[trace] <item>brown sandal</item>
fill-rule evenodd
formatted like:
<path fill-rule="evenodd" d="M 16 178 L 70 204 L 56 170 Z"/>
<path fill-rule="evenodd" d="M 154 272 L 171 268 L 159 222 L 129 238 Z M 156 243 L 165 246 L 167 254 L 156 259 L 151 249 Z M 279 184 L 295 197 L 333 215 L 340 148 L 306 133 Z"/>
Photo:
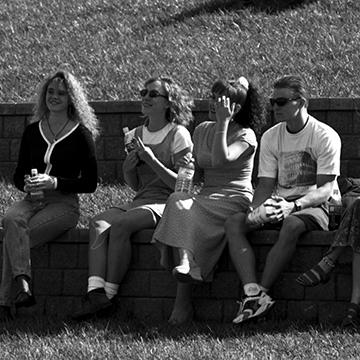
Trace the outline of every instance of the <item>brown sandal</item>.
<path fill-rule="evenodd" d="M 346 314 L 342 321 L 341 326 L 341 328 L 348 329 L 352 328 L 355 329 L 359 326 L 359 321 L 360 307 L 359 305 L 354 303 L 350 303 L 348 306 Z"/>

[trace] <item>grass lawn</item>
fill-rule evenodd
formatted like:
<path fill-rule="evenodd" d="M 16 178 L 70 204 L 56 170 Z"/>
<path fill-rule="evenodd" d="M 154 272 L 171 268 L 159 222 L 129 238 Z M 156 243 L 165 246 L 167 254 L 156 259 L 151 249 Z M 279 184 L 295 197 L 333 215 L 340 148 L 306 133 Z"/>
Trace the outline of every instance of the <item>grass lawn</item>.
<path fill-rule="evenodd" d="M 99 185 L 95 193 L 87 194 L 80 194 L 79 198 L 80 200 L 80 217 L 78 226 L 81 228 L 87 227 L 89 219 L 90 218 L 116 204 L 123 203 L 129 200 L 133 197 L 134 193 L 128 186 L 117 184 L 99 184 Z M 25 194 L 17 190 L 13 185 L 6 182 L 5 180 L 0 183 L 0 219 L 8 207 L 15 201 L 23 198 Z"/>
<path fill-rule="evenodd" d="M 85 82 L 91 100 L 137 100 L 138 89 L 149 76 L 159 73 L 169 74 L 179 81 L 197 98 L 205 98 L 210 84 L 216 77 L 245 75 L 258 82 L 265 94 L 269 94 L 274 78 L 287 73 L 300 73 L 308 80 L 311 96 L 359 97 L 360 58 L 359 53 L 360 37 L 359 28 L 360 2 L 356 0 L 140 0 L 41 0 L 13 0 L 2 2 L 0 10 L 0 102 L 30 102 L 40 79 L 64 62 Z M 125 323 L 116 318 L 79 325 L 57 319 L 26 317 L 0 327 L 0 359 L 263 359 L 358 359 L 360 351 L 360 337 L 358 333 L 345 333 L 334 327 L 316 327 L 287 323 L 266 323 L 258 326 L 234 327 L 228 324 L 196 323 L 188 327 L 172 328 L 167 325 L 135 322 Z M 90 217 L 134 195 L 126 186 L 101 184 L 95 194 L 83 194 L 80 198 L 81 210 L 80 227 L 86 227 Z M 13 201 L 22 198 L 23 194 L 7 183 L 0 183 L 0 217 Z"/>
<path fill-rule="evenodd" d="M 192 359 L 291 359 L 358 359 L 360 340 L 360 334 L 352 332 L 343 332 L 335 328 L 323 328 L 286 323 L 253 325 L 238 327 L 227 325 L 195 323 L 185 327 L 177 328 L 170 327 L 166 324 L 122 323 L 115 319 L 86 323 L 81 325 L 43 318 L 35 320 L 20 320 L 6 326 L 0 332 L 0 358 L 5 359 Z"/>
<path fill-rule="evenodd" d="M 197 98 L 206 98 L 210 83 L 219 76 L 230 77 L 244 75 L 257 81 L 267 96 L 275 78 L 286 73 L 302 73 L 309 84 L 311 96 L 345 96 L 359 96 L 358 75 L 360 71 L 360 59 L 359 55 L 360 35 L 358 27 L 360 15 L 360 2 L 356 0 L 212 0 L 70 0 L 54 1 L 13 0 L 3 2 L 0 11 L 0 42 L 1 46 L 0 69 L 0 102 L 22 102 L 31 100 L 39 81 L 61 63 L 68 63 L 70 67 L 86 84 L 91 100 L 112 100 L 137 99 L 139 86 L 152 74 L 161 73 L 169 74 L 182 83 Z"/>

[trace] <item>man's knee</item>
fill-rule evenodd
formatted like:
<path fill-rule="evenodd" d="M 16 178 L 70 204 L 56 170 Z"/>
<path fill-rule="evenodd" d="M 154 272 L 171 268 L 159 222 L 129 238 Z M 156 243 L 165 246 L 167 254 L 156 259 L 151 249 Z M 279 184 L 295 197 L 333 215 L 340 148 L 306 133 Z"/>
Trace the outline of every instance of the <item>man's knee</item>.
<path fill-rule="evenodd" d="M 305 223 L 298 217 L 296 216 L 291 216 L 291 215 L 284 219 L 283 224 L 280 231 L 280 239 L 285 239 L 289 241 L 297 241 L 299 237 L 302 233 L 306 231 Z"/>

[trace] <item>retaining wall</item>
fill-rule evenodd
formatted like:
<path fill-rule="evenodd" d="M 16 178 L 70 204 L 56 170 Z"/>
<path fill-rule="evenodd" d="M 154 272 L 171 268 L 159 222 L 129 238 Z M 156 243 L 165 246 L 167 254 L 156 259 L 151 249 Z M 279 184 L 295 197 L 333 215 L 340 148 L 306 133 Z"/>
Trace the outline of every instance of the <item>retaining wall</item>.
<path fill-rule="evenodd" d="M 91 103 L 100 121 L 102 134 L 97 143 L 97 151 L 99 167 L 99 175 L 103 181 L 123 181 L 122 170 L 122 163 L 125 157 L 122 128 L 126 126 L 131 129 L 141 124 L 143 120 L 140 113 L 141 109 L 140 102 L 123 101 L 113 102 L 95 102 Z M 342 173 L 354 177 L 360 177 L 360 143 L 359 139 L 360 133 L 360 99 L 336 98 L 319 98 L 310 100 L 309 111 L 312 115 L 330 125 L 339 133 L 343 143 L 342 156 Z M 24 127 L 31 117 L 33 104 L 0 104 L 0 176 L 10 179 L 15 168 L 18 155 L 20 140 Z M 197 100 L 194 112 L 195 121 L 190 130 L 199 123 L 207 119 L 207 101 Z"/>
<path fill-rule="evenodd" d="M 294 259 L 276 283 L 273 292 L 276 302 L 275 313 L 278 318 L 298 318 L 310 320 L 335 321 L 340 318 L 351 293 L 351 269 L 349 256 L 343 257 L 334 275 L 326 285 L 305 289 L 295 283 L 296 276 L 318 261 L 332 240 L 334 232 L 311 232 L 301 239 Z M 32 259 L 34 275 L 34 290 L 38 303 L 32 311 L 53 315 L 64 316 L 71 310 L 79 306 L 81 296 L 85 293 L 87 281 L 87 229 L 75 229 L 68 232 L 53 242 L 32 250 Z M 153 231 L 147 230 L 135 234 L 133 238 L 133 253 L 130 269 L 121 287 L 119 297 L 120 315 L 126 318 L 134 317 L 150 321 L 165 320 L 170 314 L 175 294 L 176 284 L 171 275 L 159 266 L 159 255 L 157 249 L 149 243 Z M 121 166 L 124 159 L 122 129 L 125 125 L 132 128 L 142 123 L 139 102 L 97 102 L 92 104 L 101 122 L 102 135 L 97 144 L 97 149 L 101 178 L 106 181 L 122 180 Z M 360 104 L 360 99 L 311 99 L 309 109 L 311 114 L 330 125 L 339 133 L 342 140 L 341 170 L 343 175 L 360 178 L 360 116 L 357 110 Z M 231 321 L 237 309 L 236 301 L 241 294 L 241 286 L 226 251 L 220 260 L 214 281 L 210 284 L 194 286 L 195 317 L 199 320 Z M 10 178 L 16 164 L 19 144 L 22 132 L 31 115 L 31 104 L 0 104 L 0 173 L 6 178 Z M 277 239 L 278 231 L 258 231 L 251 235 L 257 256 L 259 272 L 263 269 L 266 255 L 272 245 Z M 206 119 L 207 107 L 206 101 L 196 101 L 195 125 Z"/>

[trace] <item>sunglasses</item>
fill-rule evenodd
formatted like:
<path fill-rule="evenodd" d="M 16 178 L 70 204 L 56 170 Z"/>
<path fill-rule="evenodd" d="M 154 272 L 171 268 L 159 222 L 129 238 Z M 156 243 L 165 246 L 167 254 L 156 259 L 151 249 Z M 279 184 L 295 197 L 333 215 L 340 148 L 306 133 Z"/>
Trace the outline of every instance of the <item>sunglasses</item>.
<path fill-rule="evenodd" d="M 270 98 L 270 102 L 271 106 L 274 106 L 276 104 L 281 107 L 287 104 L 288 102 L 300 99 L 300 97 L 290 98 L 286 98 L 280 97 L 278 98 Z"/>
<path fill-rule="evenodd" d="M 141 92 L 140 93 L 141 97 L 145 97 L 148 93 L 150 98 L 163 97 L 167 99 L 168 97 L 168 96 L 161 94 L 156 90 L 150 90 L 150 91 L 147 89 L 143 89 L 139 91 Z"/>

